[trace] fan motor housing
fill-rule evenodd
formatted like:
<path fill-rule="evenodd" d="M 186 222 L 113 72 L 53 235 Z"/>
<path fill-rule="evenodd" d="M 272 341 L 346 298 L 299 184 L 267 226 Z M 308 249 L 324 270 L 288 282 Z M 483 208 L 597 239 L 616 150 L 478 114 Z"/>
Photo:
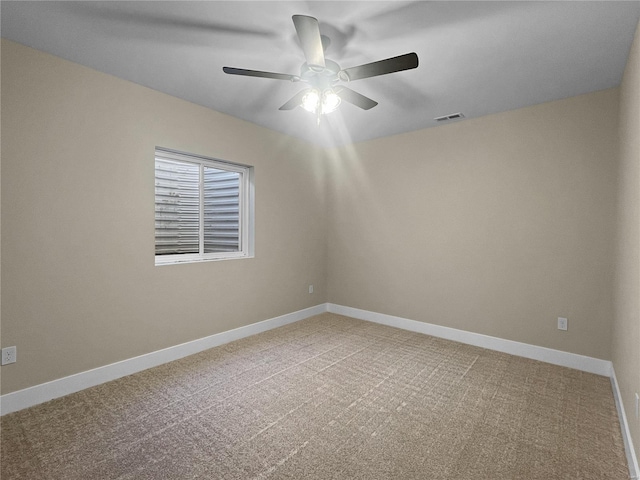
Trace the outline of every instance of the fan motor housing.
<path fill-rule="evenodd" d="M 301 72 L 300 76 L 302 80 L 307 82 L 317 87 L 328 87 L 339 80 L 339 73 L 341 70 L 340 66 L 335 62 L 325 58 L 325 68 L 321 70 L 310 66 L 305 62 L 301 67 Z"/>

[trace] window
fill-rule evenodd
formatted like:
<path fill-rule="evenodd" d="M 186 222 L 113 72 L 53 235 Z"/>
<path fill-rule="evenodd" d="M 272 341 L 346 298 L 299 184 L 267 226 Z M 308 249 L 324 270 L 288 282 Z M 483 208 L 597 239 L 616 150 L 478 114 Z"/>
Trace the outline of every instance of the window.
<path fill-rule="evenodd" d="M 193 155 L 156 148 L 155 157 L 155 265 L 248 257 L 253 256 L 253 167 L 235 164 Z"/>

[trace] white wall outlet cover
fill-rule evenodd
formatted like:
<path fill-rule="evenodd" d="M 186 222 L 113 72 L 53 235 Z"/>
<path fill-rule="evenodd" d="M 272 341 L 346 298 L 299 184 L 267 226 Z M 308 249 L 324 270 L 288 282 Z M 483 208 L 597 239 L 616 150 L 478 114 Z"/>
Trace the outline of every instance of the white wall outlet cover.
<path fill-rule="evenodd" d="M 562 317 L 558 317 L 558 321 L 557 328 L 560 330 L 565 330 L 565 332 L 568 328 L 568 322 L 567 318 Z"/>
<path fill-rule="evenodd" d="M 313 285 L 309 285 L 308 290 L 310 295 L 311 294 L 314 292 L 314 287 Z"/>
<path fill-rule="evenodd" d="M 17 359 L 17 350 L 15 346 L 10 346 L 12 347 L 6 347 L 2 349 L 1 365 L 5 365 L 13 363 L 15 363 Z"/>

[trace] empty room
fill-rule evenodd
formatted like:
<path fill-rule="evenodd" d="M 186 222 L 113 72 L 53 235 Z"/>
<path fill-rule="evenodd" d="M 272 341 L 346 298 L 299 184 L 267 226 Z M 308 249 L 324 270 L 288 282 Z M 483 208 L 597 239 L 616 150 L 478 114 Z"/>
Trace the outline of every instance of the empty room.
<path fill-rule="evenodd" d="M 506 479 L 640 479 L 640 1 L 345 1 L 1 1 L 0 6 L 0 348 L 0 478 L 5 479 Z"/>

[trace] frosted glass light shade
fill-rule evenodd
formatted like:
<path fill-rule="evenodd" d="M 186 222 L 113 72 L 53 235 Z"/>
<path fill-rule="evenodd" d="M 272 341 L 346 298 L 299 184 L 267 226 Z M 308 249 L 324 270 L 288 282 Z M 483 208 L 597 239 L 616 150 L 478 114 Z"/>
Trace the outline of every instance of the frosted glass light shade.
<path fill-rule="evenodd" d="M 312 113 L 318 113 L 319 108 L 321 114 L 326 114 L 332 112 L 337 109 L 341 102 L 340 98 L 333 90 L 329 88 L 320 93 L 318 89 L 313 88 L 303 96 L 301 104 L 302 108 Z"/>

